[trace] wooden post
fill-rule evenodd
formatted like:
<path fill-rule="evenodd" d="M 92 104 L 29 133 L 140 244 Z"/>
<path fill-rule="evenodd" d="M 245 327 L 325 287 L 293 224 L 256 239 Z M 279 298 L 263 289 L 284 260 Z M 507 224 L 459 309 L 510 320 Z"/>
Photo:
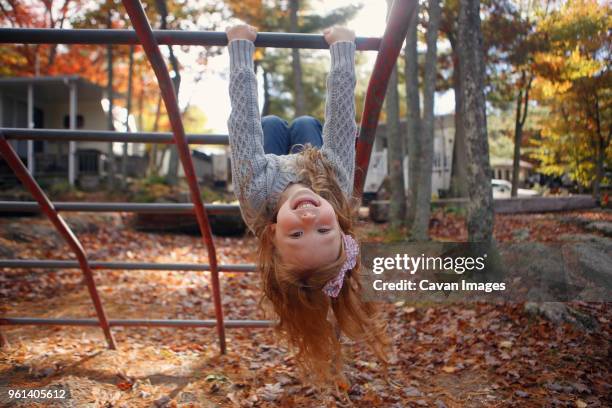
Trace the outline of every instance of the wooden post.
<path fill-rule="evenodd" d="M 77 85 L 75 81 L 71 81 L 69 86 L 70 92 L 70 99 L 69 104 L 70 108 L 69 115 L 69 127 L 71 130 L 75 130 L 77 126 Z M 68 164 L 68 175 L 69 183 L 72 187 L 75 183 L 76 177 L 76 162 L 75 158 L 76 152 L 76 141 L 69 141 Z"/>

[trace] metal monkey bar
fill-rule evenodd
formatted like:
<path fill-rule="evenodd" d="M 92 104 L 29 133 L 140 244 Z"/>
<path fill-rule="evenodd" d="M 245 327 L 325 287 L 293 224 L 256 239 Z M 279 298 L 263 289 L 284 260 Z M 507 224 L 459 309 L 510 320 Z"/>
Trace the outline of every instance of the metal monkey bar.
<path fill-rule="evenodd" d="M 140 2 L 135 0 L 122 0 L 135 30 L 47 29 L 26 29 L 0 28 L 0 43 L 51 44 L 138 44 L 142 45 L 155 73 L 172 127 L 172 133 L 159 133 L 143 132 L 133 133 L 79 130 L 0 128 L 0 153 L 18 178 L 35 198 L 36 202 L 0 202 L 0 212 L 20 211 L 43 212 L 66 241 L 77 257 L 77 261 L 51 260 L 0 260 L 0 268 L 81 268 L 96 312 L 97 319 L 6 317 L 0 317 L 0 325 L 55 325 L 100 326 L 110 348 L 114 350 L 115 344 L 111 330 L 112 326 L 181 327 L 216 327 L 221 354 L 226 352 L 225 328 L 254 328 L 271 326 L 273 321 L 243 320 L 225 320 L 223 316 L 219 272 L 255 272 L 255 265 L 219 265 L 207 215 L 239 211 L 236 205 L 203 205 L 189 150 L 187 144 L 228 144 L 227 135 L 185 135 L 172 83 L 158 45 L 186 45 L 227 46 L 227 36 L 223 32 L 152 30 Z M 28 171 L 8 141 L 10 139 L 28 140 L 134 142 L 169 143 L 176 144 L 192 198 L 192 204 L 98 203 L 52 203 Z M 59 214 L 59 211 L 119 212 L 130 211 L 176 213 L 195 213 L 209 259 L 209 264 L 161 264 L 137 262 L 110 262 L 90 261 L 79 240 Z M 210 271 L 211 275 L 215 320 L 204 320 L 108 319 L 99 296 L 93 274 L 94 269 Z M 362 193 L 377 125 L 389 78 L 407 32 L 409 22 L 417 6 L 416 0 L 394 0 L 383 38 L 356 37 L 357 50 L 378 50 L 374 69 L 368 86 L 359 134 L 356 144 L 356 168 L 354 192 L 357 196 Z M 291 33 L 259 33 L 254 45 L 261 47 L 322 49 L 329 48 L 323 36 Z M 0 343 L 5 341 L 0 332 Z"/>

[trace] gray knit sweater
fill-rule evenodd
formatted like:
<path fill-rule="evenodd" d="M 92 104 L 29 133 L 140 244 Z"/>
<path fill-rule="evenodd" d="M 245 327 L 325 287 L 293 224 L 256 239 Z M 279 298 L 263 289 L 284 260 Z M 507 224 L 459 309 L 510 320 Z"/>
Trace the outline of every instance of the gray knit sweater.
<path fill-rule="evenodd" d="M 231 113 L 228 121 L 229 137 L 231 153 L 231 168 L 235 193 L 240 203 L 242 216 L 251 230 L 254 219 L 261 211 L 271 216 L 282 192 L 292 183 L 300 182 L 296 169 L 296 154 L 280 156 L 273 154 L 265 154 L 263 147 L 263 134 L 258 103 L 257 86 L 253 63 L 254 44 L 248 40 L 232 40 L 228 47 L 230 58 L 230 79 L 229 90 L 231 102 Z M 354 93 L 355 83 L 354 54 L 356 45 L 352 42 L 336 42 L 330 46 L 331 60 L 331 69 L 327 81 L 327 96 L 324 121 L 322 154 L 329 160 L 335 171 L 338 183 L 348 198 L 351 194 L 353 185 L 356 131 Z"/>

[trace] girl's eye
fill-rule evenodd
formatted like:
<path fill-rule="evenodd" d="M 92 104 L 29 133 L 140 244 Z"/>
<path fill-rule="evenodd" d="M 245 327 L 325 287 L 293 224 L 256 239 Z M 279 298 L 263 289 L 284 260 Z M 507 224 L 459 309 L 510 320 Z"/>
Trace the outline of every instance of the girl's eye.
<path fill-rule="evenodd" d="M 299 238 L 302 234 L 302 232 L 300 231 L 296 232 L 293 233 L 289 235 L 294 238 Z"/>
<path fill-rule="evenodd" d="M 327 233 L 332 229 L 326 228 L 321 228 L 323 229 L 319 229 L 318 232 L 323 234 Z"/>

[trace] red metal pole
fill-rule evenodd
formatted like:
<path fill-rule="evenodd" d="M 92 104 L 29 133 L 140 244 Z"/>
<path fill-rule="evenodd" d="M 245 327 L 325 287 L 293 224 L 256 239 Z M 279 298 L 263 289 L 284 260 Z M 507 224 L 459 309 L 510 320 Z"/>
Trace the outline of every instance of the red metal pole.
<path fill-rule="evenodd" d="M 168 114 L 173 132 L 174 138 L 189 186 L 197 220 L 208 252 L 214 303 L 219 341 L 221 353 L 225 355 L 226 349 L 224 326 L 216 252 L 206 211 L 202 202 L 201 196 L 189 150 L 174 89 L 167 68 L 141 4 L 136 0 L 122 0 L 133 26 L 155 73 Z"/>
<path fill-rule="evenodd" d="M 92 271 L 90 267 L 84 250 L 77 238 L 55 209 L 53 205 L 43 191 L 30 174 L 20 159 L 11 146 L 0 132 L 0 152 L 9 166 L 11 167 L 15 174 L 23 184 L 31 193 L 47 216 L 61 235 L 62 235 L 76 255 L 78 261 L 83 272 L 86 284 L 94 305 L 98 319 L 103 331 L 110 349 L 116 349 L 115 343 L 111 332 L 110 327 L 97 290 Z"/>
<path fill-rule="evenodd" d="M 389 13 L 390 17 L 382 39 L 368 87 L 362 117 L 359 137 L 357 142 L 356 163 L 356 168 L 354 180 L 354 194 L 358 196 L 362 194 L 376 131 L 391 72 L 395 65 L 407 32 L 410 19 L 417 9 L 418 0 L 395 0 Z"/>

